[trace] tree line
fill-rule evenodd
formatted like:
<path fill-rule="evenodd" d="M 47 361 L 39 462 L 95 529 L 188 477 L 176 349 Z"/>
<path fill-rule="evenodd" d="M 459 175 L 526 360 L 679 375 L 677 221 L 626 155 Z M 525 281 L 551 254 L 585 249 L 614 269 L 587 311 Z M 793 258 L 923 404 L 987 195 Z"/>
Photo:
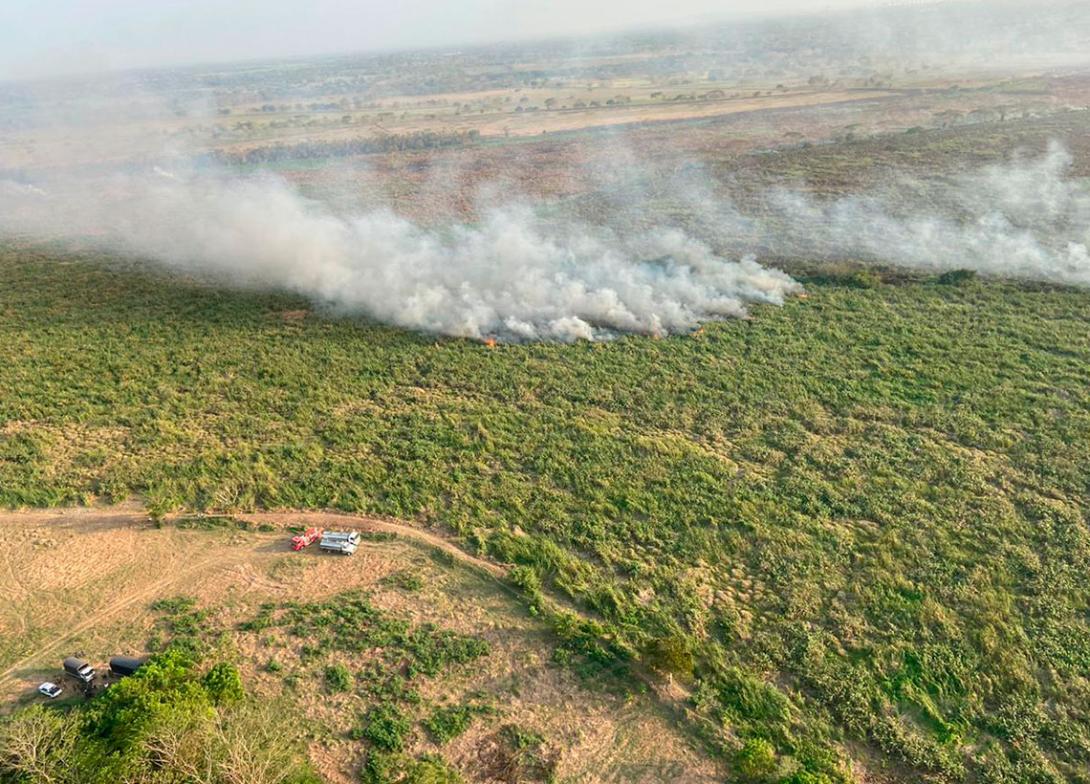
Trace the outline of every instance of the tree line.
<path fill-rule="evenodd" d="M 411 133 L 362 138 L 325 140 L 310 140 L 292 144 L 276 144 L 259 147 L 243 151 L 215 150 L 207 156 L 212 162 L 239 165 L 269 163 L 290 160 L 320 159 L 395 152 L 429 150 L 466 146 L 477 143 L 481 137 L 478 130 L 462 131 L 424 131 Z"/>

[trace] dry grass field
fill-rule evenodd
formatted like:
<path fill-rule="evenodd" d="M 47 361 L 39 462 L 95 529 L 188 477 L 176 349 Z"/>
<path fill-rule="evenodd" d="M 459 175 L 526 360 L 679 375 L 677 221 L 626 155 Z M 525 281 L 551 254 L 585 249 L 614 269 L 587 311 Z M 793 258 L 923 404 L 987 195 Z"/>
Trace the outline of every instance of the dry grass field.
<path fill-rule="evenodd" d="M 1 513 L 5 535 L 0 543 L 0 694 L 6 708 L 38 700 L 34 688 L 45 679 L 59 681 L 72 694 L 75 686 L 60 674 L 60 659 L 77 651 L 101 667 L 112 654 L 141 655 L 157 628 L 152 603 L 184 594 L 212 612 L 207 623 L 226 629 L 249 689 L 266 699 L 284 696 L 297 708 L 293 720 L 305 723 L 311 761 L 328 782 L 356 782 L 361 748 L 347 736 L 367 701 L 355 692 L 329 694 L 323 685 L 323 665 L 301 660 L 297 642 L 281 634 L 247 633 L 237 629 L 266 602 L 321 601 L 352 591 L 368 592 L 375 607 L 418 625 L 425 623 L 487 640 L 491 653 L 467 668 L 426 683 L 420 690 L 426 704 L 473 699 L 491 711 L 442 749 L 423 732 L 413 739 L 412 752 L 441 753 L 471 781 L 490 781 L 488 759 L 495 746 L 498 727 L 514 724 L 541 734 L 556 761 L 559 780 L 587 782 L 712 782 L 720 771 L 669 720 L 651 695 L 634 696 L 591 685 L 550 661 L 550 637 L 542 622 L 527 614 L 506 586 L 495 579 L 498 566 L 474 560 L 443 540 L 418 529 L 335 515 L 248 515 L 265 530 L 185 528 L 173 523 L 153 524 L 138 506 Z M 320 554 L 316 549 L 291 553 L 283 525 L 300 521 L 354 523 L 372 536 L 352 559 Z M 398 588 L 390 575 L 414 575 L 412 591 Z M 352 657 L 337 655 L 336 662 L 358 669 Z"/>

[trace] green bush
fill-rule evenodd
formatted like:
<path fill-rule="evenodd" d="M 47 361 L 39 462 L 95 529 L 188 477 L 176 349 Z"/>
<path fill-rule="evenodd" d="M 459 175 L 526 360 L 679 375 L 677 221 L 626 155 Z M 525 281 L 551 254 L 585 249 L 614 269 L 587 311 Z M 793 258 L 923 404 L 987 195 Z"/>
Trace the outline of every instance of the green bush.
<path fill-rule="evenodd" d="M 424 580 L 418 573 L 409 570 L 403 569 L 392 572 L 381 579 L 381 584 L 397 588 L 409 592 L 415 592 L 421 590 L 424 585 Z"/>
<path fill-rule="evenodd" d="M 360 772 L 360 784 L 464 784 L 464 780 L 458 772 L 439 757 L 427 755 L 415 760 L 398 753 L 370 750 Z"/>
<path fill-rule="evenodd" d="M 404 784 L 464 784 L 464 779 L 457 771 L 439 757 L 424 757 L 413 764 L 404 780 Z"/>
<path fill-rule="evenodd" d="M 346 692 L 353 686 L 353 675 L 345 665 L 338 663 L 326 667 L 324 672 L 326 688 L 331 692 Z"/>
<path fill-rule="evenodd" d="M 205 675 L 203 679 L 203 684 L 214 704 L 221 705 L 239 701 L 244 697 L 244 690 L 240 673 L 234 665 L 227 662 L 221 662 L 214 665 Z"/>
<path fill-rule="evenodd" d="M 797 771 L 780 780 L 780 784 L 835 784 L 828 775 L 806 771 Z"/>
<path fill-rule="evenodd" d="M 859 270 L 846 275 L 841 280 L 841 284 L 849 288 L 864 289 L 874 289 L 880 287 L 883 283 L 881 275 L 869 270 Z"/>
<path fill-rule="evenodd" d="M 646 646 L 644 655 L 647 662 L 658 671 L 687 678 L 693 674 L 694 660 L 691 645 L 687 639 L 677 635 L 668 637 L 655 638 Z"/>
<path fill-rule="evenodd" d="M 399 755 L 372 749 L 368 753 L 360 772 L 360 778 L 361 784 L 395 784 L 399 781 L 402 768 L 402 763 Z"/>
<path fill-rule="evenodd" d="M 402 751 L 412 728 L 412 721 L 396 704 L 384 703 L 374 707 L 366 714 L 363 725 L 358 737 L 366 740 L 381 751 L 396 752 Z"/>
<path fill-rule="evenodd" d="M 434 709 L 431 714 L 422 722 L 437 744 L 444 744 L 464 733 L 471 725 L 475 717 L 479 711 L 471 706 L 441 706 Z"/>
<path fill-rule="evenodd" d="M 735 769 L 744 782 L 762 782 L 768 780 L 777 770 L 777 760 L 774 746 L 766 740 L 758 738 L 753 738 L 746 741 L 735 757 L 734 762 Z"/>
<path fill-rule="evenodd" d="M 940 274 L 937 279 L 937 282 L 942 285 L 951 285 L 955 286 L 962 285 L 975 279 L 977 275 L 976 271 L 965 269 L 957 269 Z"/>

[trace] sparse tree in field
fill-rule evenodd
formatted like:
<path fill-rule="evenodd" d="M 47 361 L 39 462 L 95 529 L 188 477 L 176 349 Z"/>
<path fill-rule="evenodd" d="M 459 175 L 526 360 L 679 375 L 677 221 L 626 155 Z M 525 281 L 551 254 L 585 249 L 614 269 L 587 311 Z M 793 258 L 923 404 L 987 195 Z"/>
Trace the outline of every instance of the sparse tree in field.
<path fill-rule="evenodd" d="M 171 771 L 181 780 L 198 784 L 212 784 L 216 779 L 214 772 L 214 762 L 211 752 L 214 724 L 210 714 L 183 709 L 166 711 L 147 732 L 143 739 L 144 753 L 149 768 L 154 771 Z"/>

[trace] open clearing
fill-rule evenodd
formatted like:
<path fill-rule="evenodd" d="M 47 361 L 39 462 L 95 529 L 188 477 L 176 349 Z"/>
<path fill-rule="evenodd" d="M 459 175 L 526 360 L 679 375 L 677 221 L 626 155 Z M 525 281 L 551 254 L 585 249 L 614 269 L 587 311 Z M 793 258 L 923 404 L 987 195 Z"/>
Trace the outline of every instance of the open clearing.
<path fill-rule="evenodd" d="M 442 753 L 472 781 L 488 781 L 482 761 L 499 722 L 516 723 L 539 732 L 559 755 L 558 776 L 565 781 L 717 781 L 717 766 L 700 755 L 646 696 L 619 695 L 599 688 L 589 689 L 577 676 L 549 662 L 549 634 L 495 578 L 503 569 L 471 557 L 442 538 L 412 527 L 384 521 L 326 513 L 245 515 L 241 518 L 272 525 L 303 524 L 348 525 L 373 535 L 352 559 L 320 554 L 316 549 L 291 553 L 284 530 L 186 529 L 171 523 L 155 526 L 137 505 L 105 508 L 0 513 L 0 561 L 5 565 L 0 580 L 0 695 L 8 705 L 34 699 L 33 688 L 44 679 L 57 679 L 59 659 L 78 650 L 98 665 L 114 654 L 141 654 L 156 625 L 149 605 L 156 600 L 188 594 L 215 611 L 214 620 L 230 630 L 253 615 L 263 602 L 318 601 L 352 590 L 371 592 L 375 606 L 404 618 L 486 638 L 492 652 L 468 670 L 425 689 L 425 697 L 448 699 L 482 694 L 500 709 L 441 750 L 423 736 L 416 741 L 421 752 Z M 324 694 L 320 666 L 302 664 L 288 642 L 265 635 L 233 635 L 249 687 L 271 698 L 287 691 L 314 729 L 309 756 L 328 781 L 352 783 L 361 748 L 345 738 L 363 704 L 355 694 Z M 412 592 L 394 590 L 384 578 L 408 571 L 422 579 L 422 587 Z M 288 692 L 283 674 L 271 674 L 264 665 L 274 658 L 301 684 Z M 437 550 L 471 568 L 453 565 L 451 558 L 435 558 Z"/>

